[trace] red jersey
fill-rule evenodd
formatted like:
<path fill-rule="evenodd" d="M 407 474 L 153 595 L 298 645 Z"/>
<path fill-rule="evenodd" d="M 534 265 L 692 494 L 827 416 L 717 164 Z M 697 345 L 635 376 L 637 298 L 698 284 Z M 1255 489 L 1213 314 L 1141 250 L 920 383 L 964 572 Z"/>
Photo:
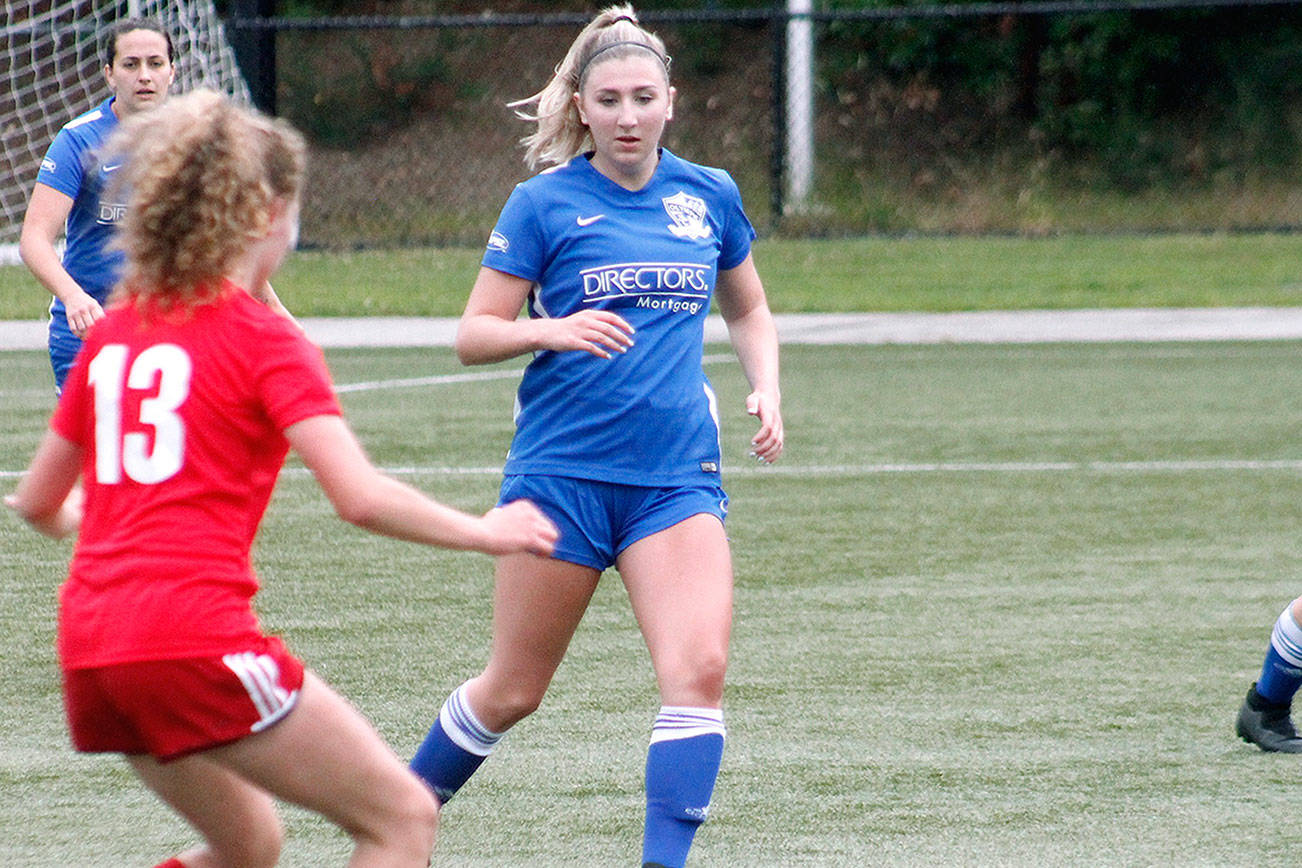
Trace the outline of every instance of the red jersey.
<path fill-rule="evenodd" d="M 92 328 L 71 372 L 51 422 L 53 431 L 82 447 L 85 512 L 67 580 L 60 592 L 59 649 L 62 665 L 67 669 L 222 653 L 230 644 L 261 635 L 250 601 L 257 589 L 249 551 L 289 447 L 282 430 L 311 416 L 341 413 L 322 354 L 293 324 L 228 283 L 220 300 L 191 310 L 144 318 L 134 305 L 117 305 Z"/>

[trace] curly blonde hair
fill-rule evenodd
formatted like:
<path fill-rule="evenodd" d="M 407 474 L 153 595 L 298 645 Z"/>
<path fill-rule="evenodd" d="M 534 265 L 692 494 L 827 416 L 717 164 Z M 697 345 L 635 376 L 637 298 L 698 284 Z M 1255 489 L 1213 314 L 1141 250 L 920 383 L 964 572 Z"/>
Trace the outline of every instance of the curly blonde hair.
<path fill-rule="evenodd" d="M 626 57 L 637 51 L 651 51 L 662 62 L 668 83 L 670 60 L 660 37 L 642 28 L 631 5 L 625 4 L 604 8 L 578 35 L 547 85 L 535 95 L 508 104 L 520 118 L 536 123 L 536 131 L 520 140 L 526 149 L 525 160 L 531 169 L 542 163 L 560 164 L 593 147 L 590 132 L 581 120 L 572 96 L 582 89 L 592 62 L 600 55 L 602 60 Z M 528 106 L 537 106 L 533 112 L 522 109 Z"/>
<path fill-rule="evenodd" d="M 303 184 L 306 148 L 302 135 L 287 123 L 238 106 L 217 92 L 198 90 L 126 119 L 106 145 L 106 152 L 123 163 L 117 181 L 127 189 L 127 207 L 117 242 L 128 256 L 118 294 L 134 301 L 147 300 L 163 309 L 194 306 L 217 296 L 223 275 L 250 243 L 266 234 L 271 223 L 273 199 L 297 199 Z"/>

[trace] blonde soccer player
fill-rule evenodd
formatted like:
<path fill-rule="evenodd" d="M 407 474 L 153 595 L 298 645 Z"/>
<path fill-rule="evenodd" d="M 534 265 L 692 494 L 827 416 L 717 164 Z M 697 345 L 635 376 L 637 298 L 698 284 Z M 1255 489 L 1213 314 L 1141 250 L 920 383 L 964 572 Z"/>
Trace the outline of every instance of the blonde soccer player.
<path fill-rule="evenodd" d="M 646 806 L 641 863 L 681 867 L 709 805 L 724 745 L 723 691 L 732 613 L 733 570 L 724 525 L 728 502 L 720 477 L 719 406 L 702 368 L 703 326 L 712 302 L 718 303 L 750 387 L 745 409 L 759 421 L 750 447 L 760 462 L 774 462 L 783 450 L 777 334 L 750 251 L 754 234 L 735 184 L 726 172 L 693 164 L 660 146 L 676 97 L 663 41 L 639 25 L 632 7 L 618 6 L 603 10 L 577 37 L 549 85 L 528 101 L 536 130 L 527 140 L 529 163 L 554 165 L 514 189 L 497 220 L 459 327 L 455 348 L 465 364 L 478 364 L 531 355 L 518 392 L 516 430 L 505 467 L 501 499 L 531 498 L 560 526 L 560 537 L 551 556 L 523 553 L 497 558 L 491 655 L 483 671 L 451 692 L 411 764 L 445 802 L 462 786 L 507 730 L 538 707 L 604 570 L 614 565 L 622 577 L 654 666 L 661 704 L 652 724 L 645 772 Z"/>

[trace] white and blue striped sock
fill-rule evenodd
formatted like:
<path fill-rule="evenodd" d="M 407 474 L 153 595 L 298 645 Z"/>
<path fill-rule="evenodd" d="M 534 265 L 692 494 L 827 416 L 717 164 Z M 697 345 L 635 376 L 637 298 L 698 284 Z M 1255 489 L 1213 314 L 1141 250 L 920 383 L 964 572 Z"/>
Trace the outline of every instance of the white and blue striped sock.
<path fill-rule="evenodd" d="M 646 775 L 646 794 L 647 802 L 642 862 L 676 868 L 684 864 L 696 830 L 707 817 L 712 793 L 719 769 L 726 732 L 721 709 L 672 706 L 663 706 L 656 719 L 647 756 Z"/>
<path fill-rule="evenodd" d="M 1256 688 L 1259 695 L 1273 703 L 1285 705 L 1290 703 L 1294 695 L 1302 685 L 1302 629 L 1292 615 L 1292 603 L 1280 615 L 1272 631 L 1271 641 Z"/>
<path fill-rule="evenodd" d="M 478 720 L 465 697 L 465 683 L 450 694 L 425 739 L 410 763 L 411 769 L 428 784 L 442 803 L 446 803 L 468 779 L 492 751 L 504 734 L 490 731 Z"/>

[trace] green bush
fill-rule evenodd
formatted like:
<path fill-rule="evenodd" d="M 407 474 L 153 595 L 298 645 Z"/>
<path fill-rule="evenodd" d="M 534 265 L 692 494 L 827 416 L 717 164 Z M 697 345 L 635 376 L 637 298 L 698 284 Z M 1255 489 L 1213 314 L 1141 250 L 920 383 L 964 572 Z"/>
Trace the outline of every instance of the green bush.
<path fill-rule="evenodd" d="M 930 17 L 881 21 L 848 20 L 829 23 L 818 49 L 826 96 L 841 104 L 864 92 L 894 97 L 879 99 L 879 110 L 906 127 L 897 133 L 900 149 L 916 151 L 920 140 L 909 126 L 955 132 L 955 140 L 969 142 L 973 153 L 984 154 L 1021 140 L 1094 181 L 1133 191 L 1172 181 L 1205 182 L 1225 173 L 1269 172 L 1294 165 L 1302 151 L 1294 118 L 1302 89 L 1302 9 L 1283 7 L 1267 9 L 1209 9 L 1040 16 Z M 885 0 L 840 6 L 892 6 Z M 924 124 L 907 118 L 921 108 Z"/>

